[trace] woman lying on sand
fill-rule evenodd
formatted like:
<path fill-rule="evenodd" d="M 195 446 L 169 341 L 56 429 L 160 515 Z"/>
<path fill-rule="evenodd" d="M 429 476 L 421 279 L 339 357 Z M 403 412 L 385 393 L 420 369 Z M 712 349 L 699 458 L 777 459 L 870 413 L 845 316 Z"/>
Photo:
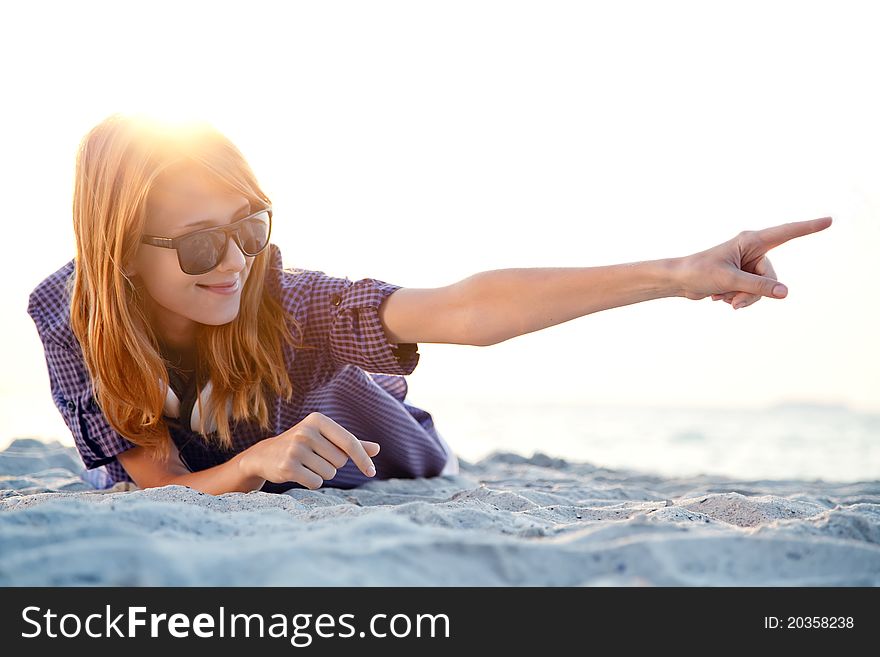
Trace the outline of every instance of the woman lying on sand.
<path fill-rule="evenodd" d="M 43 343 L 53 396 L 88 470 L 102 469 L 105 487 L 124 480 L 143 488 L 177 484 L 214 494 L 254 491 L 280 492 L 292 488 L 355 487 L 372 478 L 425 477 L 458 473 L 458 461 L 427 412 L 406 402 L 406 379 L 419 361 L 418 342 L 489 346 L 605 309 L 671 296 L 722 299 L 736 308 L 787 295 L 765 253 L 777 245 L 829 227 L 830 217 L 743 232 L 723 244 L 689 256 L 600 267 L 507 269 L 481 272 L 450 285 L 431 289 L 405 288 L 372 278 L 351 281 L 318 271 L 283 268 L 280 249 L 270 242 L 273 208 L 239 149 L 209 124 L 166 124 L 143 117 L 115 114 L 98 124 L 83 139 L 77 154 L 73 211 L 77 256 L 40 283 L 31 294 L 28 309 Z"/>

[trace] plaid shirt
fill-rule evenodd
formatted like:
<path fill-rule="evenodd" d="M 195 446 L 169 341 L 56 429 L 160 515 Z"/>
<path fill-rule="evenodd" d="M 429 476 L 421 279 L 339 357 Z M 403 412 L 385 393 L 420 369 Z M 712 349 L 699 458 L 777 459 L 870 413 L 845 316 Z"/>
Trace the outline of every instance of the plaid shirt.
<path fill-rule="evenodd" d="M 284 361 L 295 390 L 289 402 L 273 394 L 270 403 L 270 430 L 266 433 L 254 422 L 230 421 L 234 448 L 227 451 L 207 445 L 203 437 L 178 420 L 165 416 L 171 436 L 190 472 L 216 466 L 262 439 L 282 433 L 315 411 L 325 414 L 359 438 L 378 442 L 382 448 L 374 460 L 378 474 L 371 478 L 361 473 L 351 458 L 324 487 L 352 488 L 372 479 L 426 477 L 437 476 L 453 456 L 435 428 L 431 414 L 404 401 L 409 387 L 404 376 L 412 373 L 419 360 L 418 344 L 389 345 L 377 313 L 382 300 L 401 287 L 371 277 L 356 281 L 328 276 L 322 271 L 283 269 L 280 249 L 271 243 L 267 291 L 278 299 L 304 330 L 304 343 L 319 346 L 314 350 L 296 350 L 284 345 Z M 69 429 L 87 470 L 105 468 L 105 488 L 119 481 L 133 481 L 115 456 L 135 445 L 113 429 L 96 402 L 81 348 L 69 325 L 69 297 L 65 286 L 75 267 L 73 259 L 41 282 L 30 294 L 28 309 L 44 347 L 52 398 Z M 305 487 L 296 482 L 266 483 L 261 490 L 273 492 Z"/>

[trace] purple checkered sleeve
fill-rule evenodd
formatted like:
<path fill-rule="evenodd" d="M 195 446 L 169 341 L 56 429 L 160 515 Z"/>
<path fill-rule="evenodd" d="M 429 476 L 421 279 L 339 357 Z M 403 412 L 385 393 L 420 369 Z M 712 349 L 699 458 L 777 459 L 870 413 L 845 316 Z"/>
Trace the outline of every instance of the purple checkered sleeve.
<path fill-rule="evenodd" d="M 383 301 L 401 287 L 371 277 L 352 281 L 347 278 L 331 277 L 320 271 L 300 270 L 301 273 L 284 272 L 282 277 L 289 278 L 306 296 L 306 302 L 302 305 L 305 316 L 305 340 L 306 344 L 317 343 L 322 349 L 323 354 L 329 361 L 321 364 L 332 371 L 339 366 L 352 364 L 368 372 L 395 375 L 412 374 L 420 358 L 416 344 L 394 344 L 389 342 L 382 325 L 378 310 Z M 295 305 L 289 297 L 283 297 L 285 307 L 289 309 Z"/>
<path fill-rule="evenodd" d="M 89 375 L 78 343 L 69 328 L 64 283 L 73 269 L 72 262 L 55 272 L 31 293 L 28 306 L 28 313 L 34 321 L 43 344 L 49 379 L 52 399 L 69 429 L 86 468 L 91 469 L 106 465 L 107 472 L 116 480 L 129 479 L 115 456 L 135 445 L 113 429 L 96 403 Z"/>
<path fill-rule="evenodd" d="M 45 353 L 50 376 L 50 385 L 53 400 L 74 437 L 78 449 L 87 468 L 93 468 L 110 463 L 116 463 L 115 455 L 136 445 L 113 429 L 96 403 L 81 354 L 76 354 L 52 341 L 46 345 Z"/>

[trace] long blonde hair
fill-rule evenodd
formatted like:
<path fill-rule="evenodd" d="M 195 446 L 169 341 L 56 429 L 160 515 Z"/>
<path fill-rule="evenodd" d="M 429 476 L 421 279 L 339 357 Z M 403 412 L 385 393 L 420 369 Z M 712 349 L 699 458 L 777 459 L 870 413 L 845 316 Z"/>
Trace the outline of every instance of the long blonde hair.
<path fill-rule="evenodd" d="M 247 197 L 254 206 L 271 205 L 242 154 L 222 133 L 205 121 L 170 122 L 139 114 L 131 115 L 114 113 L 90 130 L 80 142 L 76 158 L 73 217 L 76 244 L 75 273 L 70 282 L 70 325 L 81 346 L 98 405 L 114 429 L 130 441 L 148 449 L 156 459 L 167 460 L 170 454 L 170 435 L 163 414 L 169 380 L 167 366 L 145 308 L 143 294 L 126 274 L 122 266 L 134 258 L 145 226 L 147 199 L 159 175 L 179 162 L 200 166 L 226 187 Z M 298 349 L 314 348 L 302 345 L 302 329 L 264 288 L 271 250 L 267 248 L 255 257 L 242 294 L 238 317 L 221 326 L 197 325 L 198 363 L 211 382 L 210 413 L 217 431 L 203 437 L 227 449 L 233 447 L 228 413 L 236 420 L 256 420 L 264 430 L 269 428 L 268 395 L 272 392 L 289 400 L 294 391 L 284 363 L 282 339 Z M 292 331 L 299 333 L 300 344 L 293 343 Z M 202 411 L 202 435 L 207 419 Z"/>

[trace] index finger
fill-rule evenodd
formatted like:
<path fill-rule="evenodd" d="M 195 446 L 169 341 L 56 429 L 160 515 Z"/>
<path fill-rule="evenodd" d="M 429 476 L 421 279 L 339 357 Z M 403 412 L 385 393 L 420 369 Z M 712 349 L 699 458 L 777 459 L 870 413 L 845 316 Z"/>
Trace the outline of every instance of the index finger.
<path fill-rule="evenodd" d="M 756 231 L 758 238 L 767 251 L 792 239 L 820 231 L 825 229 L 831 225 L 832 221 L 832 217 L 824 217 L 818 219 L 788 223 Z"/>
<path fill-rule="evenodd" d="M 356 438 L 353 434 L 332 419 L 320 413 L 316 418 L 319 431 L 329 440 L 349 455 L 361 471 L 368 476 L 375 476 L 376 470 L 372 460 L 366 452 L 360 440 Z"/>

